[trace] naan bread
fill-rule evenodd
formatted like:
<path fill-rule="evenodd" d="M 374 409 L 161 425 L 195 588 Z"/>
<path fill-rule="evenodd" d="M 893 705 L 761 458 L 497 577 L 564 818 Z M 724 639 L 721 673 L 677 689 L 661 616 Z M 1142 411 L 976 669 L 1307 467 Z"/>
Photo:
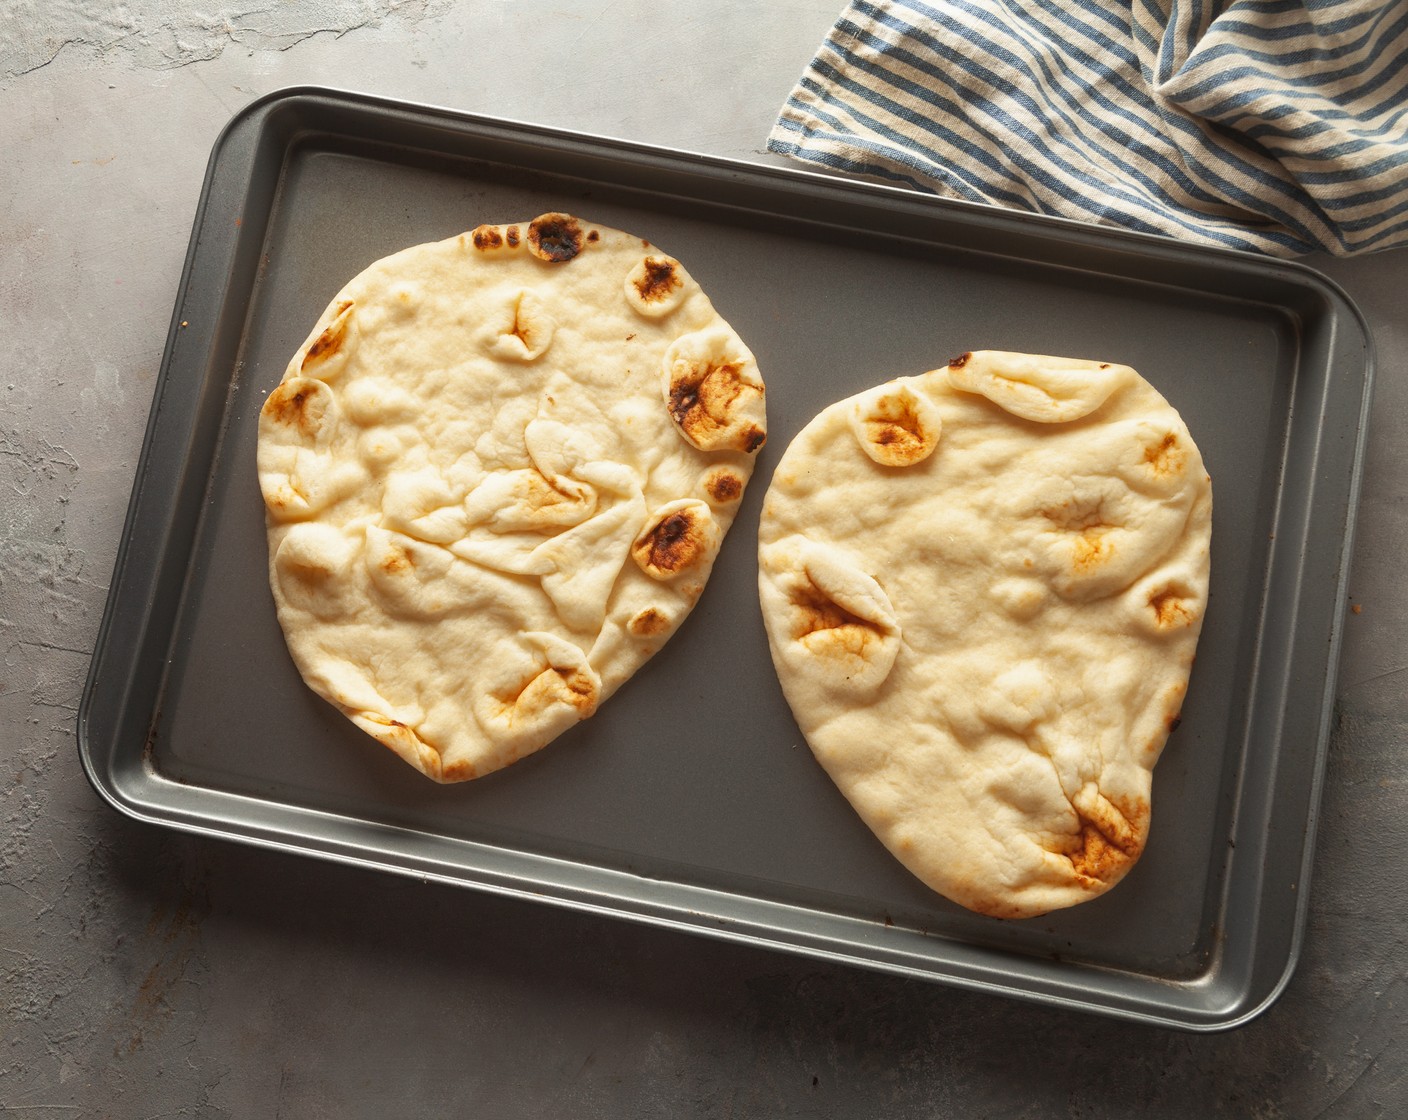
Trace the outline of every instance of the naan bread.
<path fill-rule="evenodd" d="M 290 652 L 306 683 L 360 727 L 433 779 L 450 782 L 482 776 L 532 752 L 595 711 L 674 632 L 699 598 L 765 438 L 764 387 L 753 356 L 680 263 L 636 236 L 549 213 L 529 222 L 479 228 L 449 240 L 413 247 L 374 263 L 339 291 L 265 402 L 259 423 L 258 474 L 266 506 L 272 591 Z"/>
<path fill-rule="evenodd" d="M 1200 629 L 1208 588 L 1212 489 L 1197 448 L 1175 409 L 1127 365 L 982 351 L 922 376 L 900 378 L 826 408 L 785 450 L 765 499 L 759 535 L 761 599 L 772 655 L 786 698 L 815 755 L 869 827 L 900 861 L 931 888 L 972 910 L 999 917 L 1029 917 L 1090 899 L 1117 883 L 1141 855 L 1149 828 L 1151 772 L 1180 711 Z"/>

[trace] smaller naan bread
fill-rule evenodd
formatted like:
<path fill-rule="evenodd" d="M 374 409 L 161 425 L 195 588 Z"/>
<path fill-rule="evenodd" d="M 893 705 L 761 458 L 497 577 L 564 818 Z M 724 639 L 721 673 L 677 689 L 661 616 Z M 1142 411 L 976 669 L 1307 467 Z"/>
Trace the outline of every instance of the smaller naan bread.
<path fill-rule="evenodd" d="M 1149 832 L 1151 774 L 1183 703 L 1207 599 L 1212 489 L 1198 449 L 1178 413 L 1128 365 L 1023 354 L 977 351 L 921 376 L 899 378 L 830 406 L 802 430 L 782 456 L 765 499 L 759 532 L 760 596 L 773 660 L 787 700 L 814 754 L 868 826 L 901 862 L 932 889 L 977 912 L 1004 918 L 1030 917 L 1095 898 L 1117 883 L 1140 858 Z"/>
<path fill-rule="evenodd" d="M 339 291 L 292 358 L 259 416 L 257 470 L 266 507 L 271 588 L 287 646 L 306 683 L 372 737 L 437 782 L 483 777 L 531 753 L 594 712 L 676 631 L 701 595 L 766 435 L 765 388 L 754 357 L 680 262 L 640 238 L 559 212 L 405 249 L 370 265 Z"/>

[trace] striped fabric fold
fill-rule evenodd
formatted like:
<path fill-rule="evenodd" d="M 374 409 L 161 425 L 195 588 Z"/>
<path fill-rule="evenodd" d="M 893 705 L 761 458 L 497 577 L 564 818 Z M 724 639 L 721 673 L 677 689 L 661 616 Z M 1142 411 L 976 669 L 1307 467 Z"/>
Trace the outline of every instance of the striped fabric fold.
<path fill-rule="evenodd" d="M 1158 233 L 1189 241 L 1289 257 L 1318 250 L 1344 256 L 1408 244 L 1408 0 L 900 0 L 851 0 L 789 97 L 768 139 L 768 149 L 813 164 L 957 198 Z"/>

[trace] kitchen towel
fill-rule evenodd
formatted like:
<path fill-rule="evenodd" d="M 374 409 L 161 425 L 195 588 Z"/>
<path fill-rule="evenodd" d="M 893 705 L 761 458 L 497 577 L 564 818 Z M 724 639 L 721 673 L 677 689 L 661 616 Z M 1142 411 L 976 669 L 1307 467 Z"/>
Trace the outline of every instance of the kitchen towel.
<path fill-rule="evenodd" d="M 786 102 L 768 140 L 769 149 L 810 163 L 958 198 L 1169 235 L 1183 240 L 1288 256 L 1323 250 L 1345 256 L 1408 243 L 1408 0 L 892 0 L 852 0 Z"/>

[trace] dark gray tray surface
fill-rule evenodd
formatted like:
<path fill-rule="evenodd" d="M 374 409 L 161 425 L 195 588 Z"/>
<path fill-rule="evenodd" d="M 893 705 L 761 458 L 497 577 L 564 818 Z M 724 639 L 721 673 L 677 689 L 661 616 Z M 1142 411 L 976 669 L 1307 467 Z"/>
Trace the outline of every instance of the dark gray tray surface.
<path fill-rule="evenodd" d="M 1370 374 L 1366 337 L 1355 310 L 1326 280 L 1298 267 L 959 205 L 782 170 L 753 168 L 321 90 L 266 97 L 235 119 L 215 149 L 80 726 L 82 756 L 97 787 L 126 812 L 162 823 L 658 921 L 1168 1025 L 1210 1030 L 1243 1021 L 1273 999 L 1294 964 L 1326 735 Z M 754 350 L 769 387 L 770 441 L 702 603 L 677 637 L 592 719 L 508 771 L 462 786 L 436 788 L 306 690 L 285 651 L 266 583 L 263 509 L 252 464 L 260 403 L 333 293 L 366 264 L 403 246 L 560 209 L 642 235 L 680 258 Z M 881 849 L 810 756 L 772 674 L 756 599 L 757 510 L 776 459 L 802 424 L 831 401 L 896 375 L 920 372 L 976 347 L 1068 354 L 1131 363 L 1184 414 L 1215 480 L 1214 568 L 1209 611 L 1186 709 L 1155 776 L 1152 838 L 1140 865 L 1113 893 L 1081 907 L 1022 924 L 979 918 L 928 892 Z"/>

